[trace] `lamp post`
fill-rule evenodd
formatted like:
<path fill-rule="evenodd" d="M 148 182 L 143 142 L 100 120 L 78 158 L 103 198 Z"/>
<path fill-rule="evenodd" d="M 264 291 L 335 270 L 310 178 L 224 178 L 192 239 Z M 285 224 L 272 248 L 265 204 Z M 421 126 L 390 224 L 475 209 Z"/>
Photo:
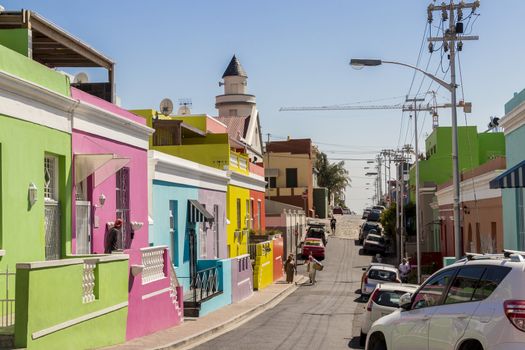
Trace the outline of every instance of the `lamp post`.
<path fill-rule="evenodd" d="M 458 146 L 457 113 L 456 88 L 457 90 L 455 71 L 455 63 L 451 58 L 451 83 L 448 83 L 437 77 L 415 66 L 399 62 L 391 61 L 385 61 L 377 59 L 351 59 L 350 65 L 354 67 L 361 68 L 367 66 L 378 66 L 384 64 L 391 64 L 398 65 L 410 68 L 422 73 L 423 74 L 448 90 L 451 94 L 451 100 L 452 116 L 451 120 L 452 124 L 452 151 L 453 173 L 453 207 L 454 227 L 455 249 L 455 257 L 457 261 L 461 258 L 461 250 L 462 246 L 460 226 L 460 194 L 459 171 Z"/>

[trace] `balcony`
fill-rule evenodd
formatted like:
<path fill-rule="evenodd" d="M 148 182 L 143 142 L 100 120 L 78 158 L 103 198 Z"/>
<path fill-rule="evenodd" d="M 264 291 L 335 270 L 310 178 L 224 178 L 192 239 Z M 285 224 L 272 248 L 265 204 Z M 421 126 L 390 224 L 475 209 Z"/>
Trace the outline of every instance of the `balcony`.
<path fill-rule="evenodd" d="M 246 155 L 241 154 L 233 151 L 231 151 L 230 154 L 230 162 L 229 166 L 230 170 L 248 174 L 249 172 L 249 157 Z"/>
<path fill-rule="evenodd" d="M 306 191 L 307 191 L 308 187 L 300 187 L 288 188 L 282 187 L 280 188 L 270 188 L 272 189 L 267 188 L 266 191 L 266 195 L 274 196 L 278 197 L 287 196 L 300 196 Z"/>

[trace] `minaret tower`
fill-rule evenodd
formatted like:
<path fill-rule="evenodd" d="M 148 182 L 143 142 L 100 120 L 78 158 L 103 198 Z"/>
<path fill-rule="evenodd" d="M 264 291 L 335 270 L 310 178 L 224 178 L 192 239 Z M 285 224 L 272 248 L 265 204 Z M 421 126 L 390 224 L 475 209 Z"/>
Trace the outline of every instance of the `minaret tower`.
<path fill-rule="evenodd" d="M 224 86 L 224 94 L 216 96 L 216 104 L 215 106 L 218 110 L 218 115 L 227 117 L 240 116 L 248 116 L 252 113 L 252 109 L 256 104 L 256 100 L 254 95 L 247 94 L 247 74 L 234 54 L 222 77 L 224 82 L 219 82 L 219 86 Z"/>

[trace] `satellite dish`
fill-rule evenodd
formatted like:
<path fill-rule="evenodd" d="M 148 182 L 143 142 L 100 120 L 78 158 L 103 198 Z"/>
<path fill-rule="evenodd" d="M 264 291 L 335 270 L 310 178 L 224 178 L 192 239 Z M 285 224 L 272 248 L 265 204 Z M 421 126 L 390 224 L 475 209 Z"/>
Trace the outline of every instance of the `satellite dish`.
<path fill-rule="evenodd" d="M 89 78 L 87 74 L 88 73 L 82 72 L 78 73 L 74 76 L 74 78 L 73 83 L 80 84 L 87 83 L 89 82 Z"/>
<path fill-rule="evenodd" d="M 178 110 L 177 114 L 180 115 L 189 115 L 191 114 L 191 110 L 189 106 L 187 105 L 181 105 Z"/>
<path fill-rule="evenodd" d="M 173 103 L 169 98 L 165 98 L 161 101 L 160 106 L 160 110 L 162 114 L 167 116 L 171 114 L 173 110 Z"/>

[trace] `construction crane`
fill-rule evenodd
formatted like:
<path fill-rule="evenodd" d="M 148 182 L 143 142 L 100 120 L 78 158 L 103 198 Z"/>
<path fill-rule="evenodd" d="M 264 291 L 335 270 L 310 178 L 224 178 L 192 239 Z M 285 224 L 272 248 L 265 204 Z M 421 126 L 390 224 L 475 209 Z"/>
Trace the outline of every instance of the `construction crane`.
<path fill-rule="evenodd" d="M 329 105 L 325 106 L 297 107 L 282 107 L 278 110 L 281 112 L 310 111 L 320 111 L 343 110 L 399 110 L 411 112 L 415 109 L 418 111 L 428 111 L 432 113 L 433 124 L 433 128 L 439 127 L 438 115 L 437 110 L 440 108 L 451 108 L 452 104 L 437 104 L 435 92 L 431 92 L 433 95 L 433 104 L 420 105 L 416 107 L 412 104 L 379 105 Z M 471 103 L 462 101 L 459 101 L 457 107 L 463 107 L 465 113 L 471 113 Z"/>

